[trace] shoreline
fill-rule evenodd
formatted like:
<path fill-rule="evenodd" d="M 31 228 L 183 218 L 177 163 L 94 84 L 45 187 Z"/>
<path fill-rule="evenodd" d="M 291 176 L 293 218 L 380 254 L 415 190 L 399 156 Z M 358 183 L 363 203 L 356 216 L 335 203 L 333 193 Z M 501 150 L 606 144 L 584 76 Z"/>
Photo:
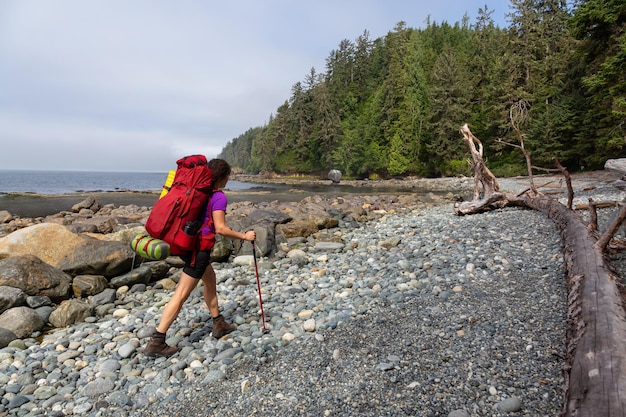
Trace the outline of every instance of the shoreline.
<path fill-rule="evenodd" d="M 71 211 L 72 206 L 85 200 L 89 196 L 93 194 L 102 205 L 113 204 L 117 206 L 135 204 L 139 206 L 152 206 L 158 198 L 158 192 L 135 192 L 126 191 L 122 192 L 104 192 L 82 193 L 60 194 L 49 195 L 45 194 L 23 193 L 11 193 L 0 196 L 0 210 L 6 210 L 13 216 L 23 218 L 34 218 L 43 217 L 65 211 Z"/>
<path fill-rule="evenodd" d="M 339 183 L 334 184 L 329 180 L 311 178 L 271 177 L 237 174 L 231 179 L 261 185 L 245 190 L 235 190 L 225 189 L 230 203 L 244 202 L 259 203 L 276 201 L 283 202 L 298 202 L 310 195 L 335 196 L 372 194 L 443 193 L 465 193 L 470 199 L 474 184 L 473 178 L 469 177 L 420 178 L 414 177 L 373 181 L 367 180 L 343 180 Z M 104 191 L 78 192 L 62 194 L 45 194 L 13 192 L 0 194 L 0 211 L 7 210 L 13 217 L 26 218 L 36 218 L 71 210 L 72 206 L 93 195 L 101 205 L 113 204 L 117 206 L 134 205 L 141 207 L 152 207 L 158 198 L 161 190 L 147 191 L 124 191 Z M 604 186 L 620 178 L 621 174 L 606 170 L 570 174 L 575 189 Z M 546 184 L 552 190 L 567 192 L 562 175 L 545 174 L 534 176 L 536 185 Z M 508 192 L 518 192 L 528 187 L 529 178 L 521 177 L 498 178 L 501 190 Z"/>

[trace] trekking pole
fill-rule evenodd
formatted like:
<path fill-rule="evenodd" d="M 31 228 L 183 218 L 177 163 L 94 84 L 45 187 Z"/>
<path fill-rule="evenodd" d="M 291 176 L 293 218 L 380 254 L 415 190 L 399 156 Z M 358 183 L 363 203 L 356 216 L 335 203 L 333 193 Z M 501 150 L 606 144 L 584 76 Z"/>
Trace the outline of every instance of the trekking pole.
<path fill-rule="evenodd" d="M 262 332 L 264 333 L 264 334 L 268 332 L 268 329 L 266 328 L 264 312 L 261 292 L 261 288 L 259 275 L 258 268 L 256 253 L 256 249 L 254 241 L 252 241 L 252 246 L 254 263 L 257 283 L 261 312 L 263 328 Z"/>

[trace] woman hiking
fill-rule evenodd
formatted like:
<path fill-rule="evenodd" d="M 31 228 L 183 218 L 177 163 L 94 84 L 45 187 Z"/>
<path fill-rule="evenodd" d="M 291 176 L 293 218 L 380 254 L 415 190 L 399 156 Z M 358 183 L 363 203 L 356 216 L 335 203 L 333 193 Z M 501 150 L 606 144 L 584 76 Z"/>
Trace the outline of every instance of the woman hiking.
<path fill-rule="evenodd" d="M 201 279 L 204 284 L 203 297 L 213 319 L 213 336 L 218 339 L 234 330 L 235 326 L 227 322 L 220 313 L 216 289 L 216 274 L 210 263 L 211 249 L 205 250 L 201 249 L 195 253 L 181 257 L 185 263 L 178 284 L 172 297 L 165 307 L 159 324 L 144 350 L 144 354 L 151 356 L 170 356 L 178 350 L 176 346 L 170 346 L 165 343 L 166 333 L 169 328 L 178 315 L 184 303 Z M 207 206 L 205 223 L 212 215 L 212 228 L 210 223 L 201 230 L 201 239 L 215 239 L 215 232 L 227 238 L 251 241 L 256 240 L 256 234 L 253 230 L 242 233 L 232 230 L 225 222 L 225 216 L 227 205 L 227 198 L 221 189 L 225 187 L 229 179 L 231 167 L 224 159 L 212 159 L 207 163 L 213 174 L 213 191 Z"/>

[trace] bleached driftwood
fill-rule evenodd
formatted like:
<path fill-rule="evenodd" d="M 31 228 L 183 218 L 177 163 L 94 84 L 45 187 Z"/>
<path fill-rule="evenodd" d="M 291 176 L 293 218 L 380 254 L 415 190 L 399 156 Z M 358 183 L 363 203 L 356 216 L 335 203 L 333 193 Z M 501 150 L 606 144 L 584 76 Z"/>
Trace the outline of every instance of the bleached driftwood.
<path fill-rule="evenodd" d="M 565 382 L 562 415 L 576 417 L 586 416 L 601 417 L 626 415 L 626 320 L 618 278 L 610 262 L 603 251 L 612 236 L 626 216 L 626 209 L 622 209 L 609 229 L 598 239 L 594 226 L 589 227 L 571 207 L 573 192 L 569 183 L 568 206 L 542 194 L 533 186 L 521 194 L 511 195 L 500 192 L 495 178 L 482 161 L 482 145 L 465 124 L 460 130 L 468 144 L 474 160 L 475 187 L 482 183 L 482 194 L 475 189 L 473 201 L 455 204 L 456 215 L 472 214 L 505 207 L 516 206 L 537 210 L 543 213 L 556 223 L 561 235 L 568 282 L 567 351 L 564 367 Z M 474 144 L 479 143 L 479 150 Z"/>

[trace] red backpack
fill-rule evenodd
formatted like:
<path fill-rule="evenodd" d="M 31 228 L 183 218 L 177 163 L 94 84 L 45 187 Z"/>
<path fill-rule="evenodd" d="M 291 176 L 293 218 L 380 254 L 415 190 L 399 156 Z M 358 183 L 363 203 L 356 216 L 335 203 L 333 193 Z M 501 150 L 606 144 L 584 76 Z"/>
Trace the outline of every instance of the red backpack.
<path fill-rule="evenodd" d="M 172 184 L 168 192 L 155 203 L 145 225 L 146 230 L 152 237 L 161 239 L 170 245 L 171 255 L 181 255 L 193 252 L 197 249 L 199 230 L 203 224 L 208 200 L 211 194 L 212 172 L 208 167 L 206 157 L 202 155 L 194 155 L 181 158 L 177 162 L 177 170 Z"/>

